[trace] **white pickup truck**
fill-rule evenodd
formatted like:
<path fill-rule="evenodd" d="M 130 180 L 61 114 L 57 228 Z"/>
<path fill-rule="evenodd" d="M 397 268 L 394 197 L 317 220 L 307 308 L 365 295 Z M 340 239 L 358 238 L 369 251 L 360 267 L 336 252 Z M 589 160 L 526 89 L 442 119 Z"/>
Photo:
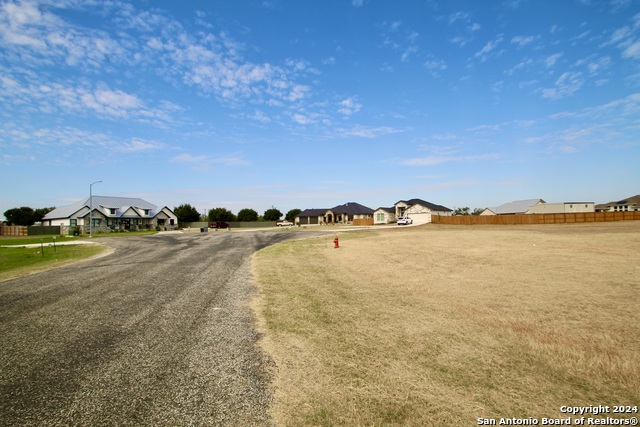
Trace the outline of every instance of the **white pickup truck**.
<path fill-rule="evenodd" d="M 287 220 L 281 220 L 283 221 L 279 221 L 275 224 L 280 227 L 287 226 L 294 226 L 294 223 Z"/>
<path fill-rule="evenodd" d="M 398 217 L 397 224 L 398 225 L 408 225 L 413 223 L 413 220 L 410 218 L 406 216 L 400 216 L 402 217 Z"/>

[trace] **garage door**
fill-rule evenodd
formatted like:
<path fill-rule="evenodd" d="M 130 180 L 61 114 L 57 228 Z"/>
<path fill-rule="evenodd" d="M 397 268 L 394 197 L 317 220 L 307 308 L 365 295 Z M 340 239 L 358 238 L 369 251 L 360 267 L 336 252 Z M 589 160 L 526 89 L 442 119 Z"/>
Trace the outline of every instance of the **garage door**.
<path fill-rule="evenodd" d="M 423 224 L 430 223 L 431 221 L 431 214 L 429 213 L 413 213 L 408 215 L 413 221 L 414 224 Z"/>

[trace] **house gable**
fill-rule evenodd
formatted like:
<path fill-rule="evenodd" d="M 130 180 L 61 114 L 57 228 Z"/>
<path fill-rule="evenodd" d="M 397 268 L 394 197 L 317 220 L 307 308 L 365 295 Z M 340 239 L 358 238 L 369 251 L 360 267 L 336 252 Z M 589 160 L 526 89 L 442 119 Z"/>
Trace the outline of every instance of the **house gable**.
<path fill-rule="evenodd" d="M 395 203 L 395 207 L 396 211 L 396 215 L 400 216 L 404 214 L 419 213 L 427 213 L 436 212 L 449 213 L 453 211 L 446 207 L 428 202 L 421 199 L 414 198 L 409 200 L 401 200 Z"/>
<path fill-rule="evenodd" d="M 397 217 L 408 216 L 412 219 L 414 223 L 418 224 L 431 223 L 431 215 L 451 215 L 452 210 L 446 207 L 428 202 L 421 199 L 413 198 L 415 199 L 403 200 L 398 201 L 395 205 L 395 213 Z"/>
<path fill-rule="evenodd" d="M 628 211 L 640 211 L 640 195 L 636 195 L 622 200 L 596 205 L 596 211 L 602 211 L 600 212 L 609 211 L 613 212 Z"/>
<path fill-rule="evenodd" d="M 486 215 L 493 213 L 497 215 L 502 215 L 523 214 L 527 213 L 531 207 L 546 202 L 542 199 L 527 199 L 506 203 L 499 206 L 485 209 L 485 212 L 482 213 Z M 490 212 L 485 213 L 488 209 Z"/>
<path fill-rule="evenodd" d="M 374 211 L 373 216 L 374 214 L 374 224 L 386 224 L 391 223 L 396 221 L 395 207 L 380 207 Z"/>

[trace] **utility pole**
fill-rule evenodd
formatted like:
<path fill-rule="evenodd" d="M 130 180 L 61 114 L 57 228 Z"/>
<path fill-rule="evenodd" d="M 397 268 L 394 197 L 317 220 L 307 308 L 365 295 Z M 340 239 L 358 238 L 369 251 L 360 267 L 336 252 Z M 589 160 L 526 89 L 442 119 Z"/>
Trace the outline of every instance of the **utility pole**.
<path fill-rule="evenodd" d="M 90 238 L 92 238 L 92 213 L 93 209 L 92 196 L 92 187 L 93 185 L 98 183 L 102 183 L 102 181 L 97 181 L 90 184 Z"/>

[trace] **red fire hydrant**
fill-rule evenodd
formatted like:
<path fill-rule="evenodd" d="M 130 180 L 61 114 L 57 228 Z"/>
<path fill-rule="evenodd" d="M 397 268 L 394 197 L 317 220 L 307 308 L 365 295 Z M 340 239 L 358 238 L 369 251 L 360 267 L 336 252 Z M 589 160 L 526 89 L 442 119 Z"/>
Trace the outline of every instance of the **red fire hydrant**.
<path fill-rule="evenodd" d="M 334 243 L 334 248 L 339 248 L 339 241 L 338 236 L 336 236 L 333 241 Z"/>

